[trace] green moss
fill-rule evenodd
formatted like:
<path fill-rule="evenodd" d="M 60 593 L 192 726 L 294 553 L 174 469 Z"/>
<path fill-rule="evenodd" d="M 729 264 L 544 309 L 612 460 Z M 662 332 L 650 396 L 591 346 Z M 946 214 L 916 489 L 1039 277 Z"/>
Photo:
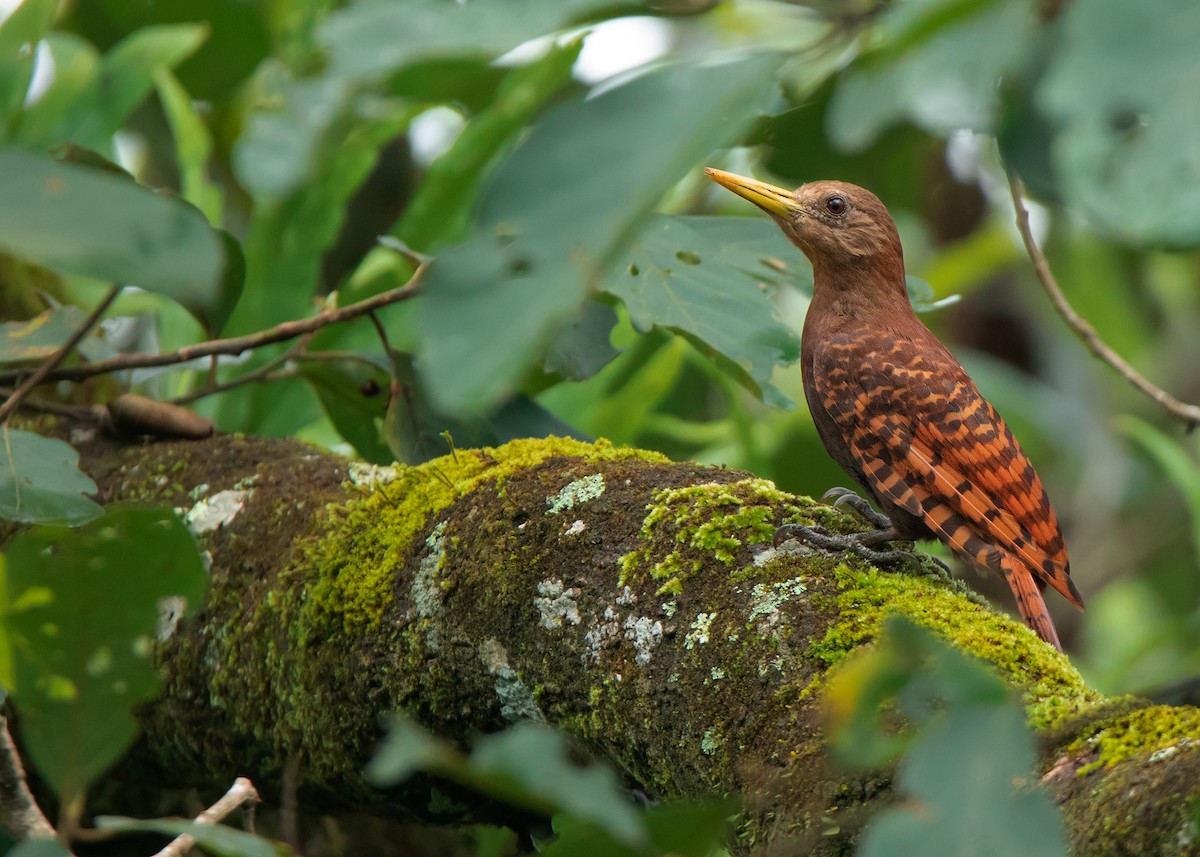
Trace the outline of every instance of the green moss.
<path fill-rule="evenodd" d="M 392 602 L 395 570 L 407 562 L 415 535 L 424 529 L 431 515 L 484 484 L 502 484 L 510 475 L 558 456 L 577 457 L 589 461 L 639 459 L 664 463 L 668 459 L 657 453 L 618 447 L 603 439 L 591 444 L 567 438 L 541 439 L 519 439 L 495 448 L 460 451 L 413 467 L 401 466 L 377 471 L 378 482 L 366 489 L 366 495 L 343 506 L 333 531 L 312 547 L 303 561 L 318 569 L 319 577 L 307 599 L 315 618 L 340 616 L 348 633 L 377 627 L 385 611 Z"/>
<path fill-rule="evenodd" d="M 1068 748 L 1068 752 L 1077 755 L 1095 753 L 1095 760 L 1081 767 L 1076 775 L 1082 776 L 1101 767 L 1111 767 L 1132 756 L 1173 753 L 1180 744 L 1194 746 L 1200 743 L 1200 709 L 1188 707 L 1174 707 L 1162 705 L 1144 708 L 1093 724 L 1082 732 Z"/>
<path fill-rule="evenodd" d="M 842 662 L 851 650 L 877 637 L 884 617 L 898 611 L 955 642 L 961 649 L 990 663 L 1008 683 L 1022 689 L 1028 720 L 1034 728 L 1047 729 L 1083 713 L 1101 701 L 1101 695 L 1087 687 L 1067 658 L 1043 643 L 1025 625 L 965 599 L 952 588 L 922 577 L 839 564 L 834 570 L 835 594 L 826 597 L 837 619 L 822 639 L 813 643 L 809 653 L 832 666 Z M 821 596 L 814 594 L 814 602 L 819 603 Z"/>
<path fill-rule="evenodd" d="M 659 490 L 654 493 L 639 533 L 640 546 L 618 560 L 621 585 L 633 582 L 635 573 L 645 568 L 651 579 L 661 582 L 657 593 L 679 595 L 689 577 L 706 566 L 709 557 L 727 566 L 735 565 L 735 550 L 743 546 L 771 541 L 779 524 L 802 515 L 802 505 L 809 501 L 781 491 L 769 480 L 749 478 L 730 483 L 711 483 Z M 787 510 L 783 521 L 776 521 L 777 510 L 781 505 Z"/>

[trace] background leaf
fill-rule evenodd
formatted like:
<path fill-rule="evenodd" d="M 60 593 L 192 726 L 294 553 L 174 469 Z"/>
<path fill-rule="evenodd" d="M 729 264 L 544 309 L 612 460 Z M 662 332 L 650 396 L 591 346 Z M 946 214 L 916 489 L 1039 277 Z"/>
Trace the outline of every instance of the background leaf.
<path fill-rule="evenodd" d="M 221 326 L 238 294 L 222 282 L 225 259 L 221 240 L 199 212 L 185 203 L 161 196 L 119 177 L 16 150 L 0 150 L 0 179 L 7 191 L 23 201 L 19 209 L 0 206 L 0 246 L 15 255 L 62 272 L 79 274 L 107 281 L 127 283 L 166 294 L 181 303 L 214 330 Z"/>
<path fill-rule="evenodd" d="M 65 442 L 26 431 L 11 428 L 0 425 L 0 518 L 21 523 L 44 523 L 79 524 L 100 515 L 101 507 L 86 495 L 96 494 L 96 484 L 78 469 L 79 452 Z"/>
<path fill-rule="evenodd" d="M 770 53 L 707 63 L 685 63 L 658 68 L 586 100 L 571 102 L 550 112 L 493 177 L 484 193 L 474 239 L 443 253 L 429 271 L 421 334 L 419 370 L 439 406 L 451 412 L 480 410 L 510 389 L 523 363 L 541 348 L 548 334 L 567 319 L 623 251 L 644 214 L 681 175 L 714 148 L 730 140 L 761 106 L 781 58 Z M 634 159 L 617 156 L 636 129 L 640 156 Z"/>
<path fill-rule="evenodd" d="M 10 689 L 20 715 L 21 740 L 38 771 L 65 804 L 71 807 L 92 780 L 120 756 L 137 732 L 132 708 L 156 694 L 161 680 L 150 659 L 162 599 L 172 595 L 184 598 L 188 612 L 196 609 L 208 582 L 192 535 L 173 513 L 149 509 L 114 508 L 94 522 L 74 530 L 39 527 L 19 533 L 8 546 L 2 605 L 2 625 L 11 649 L 15 672 Z"/>

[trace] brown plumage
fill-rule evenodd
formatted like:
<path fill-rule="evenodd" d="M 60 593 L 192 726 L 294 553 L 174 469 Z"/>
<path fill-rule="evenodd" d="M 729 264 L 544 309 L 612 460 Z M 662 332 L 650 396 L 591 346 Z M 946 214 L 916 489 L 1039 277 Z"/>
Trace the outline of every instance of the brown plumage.
<path fill-rule="evenodd" d="M 812 528 L 799 528 L 801 537 L 823 544 L 852 547 L 869 556 L 888 557 L 868 547 L 892 539 L 938 538 L 974 565 L 1002 573 L 1012 590 L 1022 617 L 1045 641 L 1062 650 L 1041 593 L 1047 583 L 1082 610 L 1082 600 L 1069 575 L 1069 561 L 1058 521 L 1039 478 L 1011 432 L 952 355 L 917 318 L 907 297 L 901 244 L 893 221 L 881 201 L 868 190 L 842 182 L 820 181 L 789 191 L 719 170 L 707 169 L 708 177 L 764 209 L 813 263 L 815 288 L 802 333 L 802 374 L 806 398 L 819 434 L 830 455 L 868 492 L 887 518 L 841 489 L 833 490 L 881 529 L 846 541 Z"/>

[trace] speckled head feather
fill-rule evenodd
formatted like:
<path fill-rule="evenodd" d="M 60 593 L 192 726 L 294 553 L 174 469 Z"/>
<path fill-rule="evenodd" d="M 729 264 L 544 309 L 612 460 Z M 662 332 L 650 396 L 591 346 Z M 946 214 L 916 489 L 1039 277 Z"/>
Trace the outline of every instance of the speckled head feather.
<path fill-rule="evenodd" d="M 1023 619 L 1045 640 L 1062 650 L 1041 592 L 1048 584 L 1082 610 L 1082 601 L 1069 575 L 1069 561 L 1059 524 L 1041 481 L 1010 430 L 956 360 L 915 315 L 905 293 L 902 249 L 894 222 L 881 201 L 870 191 L 842 182 L 816 181 L 791 191 L 711 168 L 710 178 L 766 210 L 813 264 L 815 288 L 803 329 L 801 362 L 805 395 L 819 435 L 831 456 L 866 490 L 892 523 L 891 537 L 939 539 L 975 566 L 1001 574 L 1008 581 Z"/>

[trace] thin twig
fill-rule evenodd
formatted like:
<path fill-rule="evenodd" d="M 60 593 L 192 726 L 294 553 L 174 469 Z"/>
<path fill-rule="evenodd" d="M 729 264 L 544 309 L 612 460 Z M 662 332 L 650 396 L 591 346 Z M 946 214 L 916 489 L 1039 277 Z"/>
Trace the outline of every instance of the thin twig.
<path fill-rule="evenodd" d="M 215 378 L 211 378 L 204 386 L 183 395 L 167 400 L 170 404 L 185 405 L 204 398 L 231 390 L 247 384 L 271 381 L 293 376 L 296 372 L 287 370 L 280 372 L 275 371 L 280 367 L 302 355 L 316 333 L 312 332 L 306 334 L 294 345 L 254 370 L 223 383 L 215 383 Z"/>
<path fill-rule="evenodd" d="M 116 284 L 111 287 L 103 299 L 61 347 L 48 357 L 42 364 L 19 385 L 0 407 L 0 424 L 4 424 L 29 392 L 49 377 L 55 369 L 79 343 L 95 325 L 121 292 L 123 284 Z"/>
<path fill-rule="evenodd" d="M 1015 210 L 1017 226 L 1039 279 L 1058 313 L 1095 356 L 1113 368 L 1133 386 L 1173 416 L 1183 421 L 1189 431 L 1200 425 L 1200 407 L 1180 401 L 1148 380 L 1102 340 L 1097 332 L 1070 304 L 1053 274 L 1044 254 L 1037 244 L 1031 232 L 1028 213 L 1023 203 L 1024 187 L 1017 174 L 1009 174 L 1009 183 Z"/>
<path fill-rule="evenodd" d="M 7 726 L 6 718 L 0 714 L 0 822 L 17 842 L 30 838 L 52 838 L 56 836 L 55 830 L 38 806 L 27 785 L 25 773 Z"/>
<path fill-rule="evenodd" d="M 356 318 L 384 307 L 410 299 L 419 294 L 420 276 L 426 268 L 420 267 L 405 285 L 344 307 L 329 309 L 307 318 L 289 321 L 249 335 L 203 342 L 165 353 L 131 353 L 104 360 L 55 369 L 38 379 L 37 383 L 65 380 L 77 381 L 104 374 L 125 370 L 175 365 L 203 357 L 215 355 L 235 355 L 267 345 L 289 340 L 326 327 Z M 7 383 L 24 374 L 20 371 L 0 372 L 0 384 Z"/>
<path fill-rule="evenodd" d="M 224 796 L 214 804 L 195 818 L 195 824 L 211 826 L 216 824 L 242 805 L 248 803 L 258 803 L 260 798 L 252 782 L 247 778 L 239 777 Z M 194 838 L 187 834 L 182 834 L 157 853 L 154 857 L 183 857 L 195 844 Z"/>
<path fill-rule="evenodd" d="M 39 413 L 44 413 L 79 420 L 87 420 L 96 418 L 94 408 L 90 406 L 72 405 L 26 398 L 19 403 L 18 408 Z M 12 396 L 14 391 L 10 388 L 0 387 L 0 398 L 8 398 Z"/>

